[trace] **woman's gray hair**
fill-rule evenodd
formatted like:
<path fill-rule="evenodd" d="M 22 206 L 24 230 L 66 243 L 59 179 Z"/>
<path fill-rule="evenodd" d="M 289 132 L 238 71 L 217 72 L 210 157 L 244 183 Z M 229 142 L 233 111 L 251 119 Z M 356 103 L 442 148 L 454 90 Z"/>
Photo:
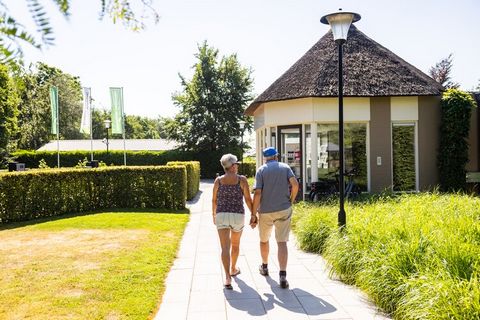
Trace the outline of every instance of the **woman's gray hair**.
<path fill-rule="evenodd" d="M 225 171 L 226 170 L 233 166 L 234 164 L 238 163 L 238 160 L 236 156 L 232 154 L 226 154 L 221 157 L 220 162 Z"/>

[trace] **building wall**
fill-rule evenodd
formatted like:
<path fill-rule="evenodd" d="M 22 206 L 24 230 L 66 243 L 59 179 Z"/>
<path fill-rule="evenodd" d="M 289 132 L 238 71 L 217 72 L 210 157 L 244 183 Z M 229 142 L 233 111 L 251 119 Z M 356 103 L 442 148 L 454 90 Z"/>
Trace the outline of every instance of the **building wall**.
<path fill-rule="evenodd" d="M 437 96 L 433 97 L 424 96 L 419 98 L 418 146 L 419 151 L 419 186 L 420 190 L 429 190 L 438 185 L 439 181 L 437 160 L 440 138 L 440 124 L 441 116 L 440 97 Z"/>
<path fill-rule="evenodd" d="M 370 99 L 370 187 L 372 193 L 380 192 L 387 188 L 390 188 L 392 184 L 392 161 L 391 157 L 392 153 L 391 146 L 391 110 L 390 103 L 391 101 L 389 97 L 374 97 Z M 380 157 L 380 164 L 377 162 Z"/>
<path fill-rule="evenodd" d="M 413 123 L 416 128 L 416 162 L 417 184 L 418 190 L 430 189 L 438 183 L 437 153 L 439 144 L 440 106 L 440 97 L 374 97 L 370 98 L 345 98 L 344 103 L 345 122 L 363 122 L 368 123 L 367 145 L 369 180 L 370 191 L 376 193 L 392 187 L 392 123 Z M 338 123 L 338 100 L 334 98 L 305 98 L 293 100 L 264 103 L 255 113 L 255 127 L 257 131 L 257 148 L 262 148 L 269 144 L 270 128 L 286 125 L 322 123 Z M 472 116 L 470 169 L 478 170 L 479 155 L 478 140 L 478 116 L 476 110 Z M 261 152 L 257 149 L 257 166 L 262 163 Z"/>

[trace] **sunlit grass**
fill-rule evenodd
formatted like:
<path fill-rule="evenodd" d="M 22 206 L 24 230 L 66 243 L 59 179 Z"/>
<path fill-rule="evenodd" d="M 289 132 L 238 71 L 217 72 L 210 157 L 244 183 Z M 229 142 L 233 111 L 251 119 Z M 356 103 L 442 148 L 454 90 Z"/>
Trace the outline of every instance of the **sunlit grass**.
<path fill-rule="evenodd" d="M 179 242 L 188 219 L 188 214 L 144 212 L 108 212 L 48 221 L 31 225 L 12 225 L 0 231 L 0 319 L 146 319 L 154 314 L 164 291 L 164 281 L 175 257 Z"/>
<path fill-rule="evenodd" d="M 332 270 L 346 282 L 359 286 L 370 295 L 377 305 L 393 315 L 397 319 L 480 319 L 480 199 L 463 195 L 445 195 L 433 193 L 427 194 L 375 197 L 368 201 L 346 204 L 347 228 L 343 233 L 337 230 L 338 204 L 317 205 L 313 204 L 300 204 L 296 206 L 297 214 L 294 219 L 294 228 L 302 248 L 323 254 L 331 266 Z"/>

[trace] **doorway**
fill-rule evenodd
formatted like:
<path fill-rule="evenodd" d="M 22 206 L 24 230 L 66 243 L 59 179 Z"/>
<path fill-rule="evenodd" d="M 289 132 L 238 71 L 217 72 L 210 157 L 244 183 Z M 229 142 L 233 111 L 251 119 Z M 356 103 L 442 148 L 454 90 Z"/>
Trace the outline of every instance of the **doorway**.
<path fill-rule="evenodd" d="M 279 161 L 286 163 L 292 170 L 296 177 L 299 182 L 300 186 L 302 186 L 303 176 L 303 156 L 302 133 L 302 125 L 292 125 L 290 126 L 279 126 L 278 129 L 277 141 L 279 156 Z M 299 195 L 301 198 L 301 191 L 299 191 Z"/>

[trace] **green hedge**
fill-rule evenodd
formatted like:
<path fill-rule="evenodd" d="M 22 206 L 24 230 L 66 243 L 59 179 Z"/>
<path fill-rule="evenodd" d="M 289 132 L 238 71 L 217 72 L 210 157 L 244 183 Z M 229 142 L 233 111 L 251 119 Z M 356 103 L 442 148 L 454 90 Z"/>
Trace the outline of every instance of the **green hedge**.
<path fill-rule="evenodd" d="M 242 162 L 241 166 L 240 164 L 239 172 L 247 177 L 255 177 L 256 171 L 256 163 L 257 162 L 245 159 Z"/>
<path fill-rule="evenodd" d="M 148 166 L 143 167 L 123 167 L 88 169 L 53 169 L 6 173 L 0 175 L 0 223 L 33 219 L 42 217 L 55 216 L 67 213 L 78 213 L 96 210 L 115 208 L 153 208 L 180 209 L 184 208 L 187 191 L 187 174 L 184 166 Z"/>
<path fill-rule="evenodd" d="M 191 161 L 185 162 L 176 161 L 172 162 L 168 162 L 166 166 L 185 166 L 187 173 L 187 200 L 192 200 L 195 196 L 199 190 L 200 182 L 200 163 L 197 161 Z"/>
<path fill-rule="evenodd" d="M 235 150 L 200 152 L 195 152 L 176 150 L 170 150 L 166 151 L 127 151 L 127 166 L 161 165 L 165 165 L 169 162 L 174 161 L 200 161 L 201 178 L 215 178 L 217 173 L 224 173 L 219 161 L 222 155 L 226 153 L 235 153 Z M 40 151 L 20 150 L 11 154 L 16 161 L 25 163 L 27 168 L 37 168 L 41 159 L 45 160 L 48 166 L 53 167 L 57 166 L 57 151 Z M 86 158 L 90 160 L 90 151 L 62 151 L 60 154 L 60 163 L 61 167 L 72 167 L 77 166 L 78 162 Z M 124 161 L 124 155 L 123 151 L 110 151 L 107 155 L 106 151 L 98 151 L 94 153 L 94 159 L 102 161 L 108 165 L 123 165 Z"/>

